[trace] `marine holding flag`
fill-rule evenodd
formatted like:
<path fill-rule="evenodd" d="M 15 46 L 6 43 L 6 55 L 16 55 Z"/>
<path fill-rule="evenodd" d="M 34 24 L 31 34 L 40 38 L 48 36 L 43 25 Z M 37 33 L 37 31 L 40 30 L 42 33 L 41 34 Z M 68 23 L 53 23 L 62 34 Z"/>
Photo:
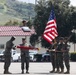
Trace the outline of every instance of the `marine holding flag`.
<path fill-rule="evenodd" d="M 50 51 L 51 57 L 52 68 L 52 71 L 49 72 L 51 73 L 55 72 L 56 64 L 56 52 L 51 50 L 56 50 L 55 49 L 54 45 L 56 46 L 55 42 L 51 42 L 54 41 L 55 37 L 59 36 L 58 35 L 57 30 L 56 20 L 54 12 L 54 8 L 52 6 L 52 8 L 49 19 L 46 26 L 45 30 L 43 34 L 43 38 L 48 42 L 53 45 L 51 46 L 50 50 L 51 49 Z M 53 48 L 54 48 L 54 49 L 53 49 Z"/>

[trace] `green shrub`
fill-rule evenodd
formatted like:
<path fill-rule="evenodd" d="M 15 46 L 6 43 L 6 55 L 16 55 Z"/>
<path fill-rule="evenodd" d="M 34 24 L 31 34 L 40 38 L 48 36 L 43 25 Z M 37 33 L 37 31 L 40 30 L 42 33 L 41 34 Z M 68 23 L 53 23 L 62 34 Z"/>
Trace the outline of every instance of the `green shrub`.
<path fill-rule="evenodd" d="M 42 56 L 42 54 L 37 54 L 35 55 L 36 61 L 37 62 L 41 62 Z"/>
<path fill-rule="evenodd" d="M 70 53 L 70 60 L 72 61 L 76 61 L 76 52 L 72 52 L 74 53 Z"/>

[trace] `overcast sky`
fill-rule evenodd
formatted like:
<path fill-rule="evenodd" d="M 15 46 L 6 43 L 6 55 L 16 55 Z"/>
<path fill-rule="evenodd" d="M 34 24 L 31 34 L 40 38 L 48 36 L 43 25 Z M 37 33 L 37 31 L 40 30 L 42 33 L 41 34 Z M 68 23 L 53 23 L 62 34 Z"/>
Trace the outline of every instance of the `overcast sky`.
<path fill-rule="evenodd" d="M 28 3 L 34 3 L 35 5 L 35 0 L 17 0 L 20 1 Z"/>
<path fill-rule="evenodd" d="M 35 5 L 35 0 L 19 0 L 17 1 L 22 1 L 28 3 L 34 3 Z M 71 1 L 71 5 L 76 6 L 76 0 L 69 0 Z"/>

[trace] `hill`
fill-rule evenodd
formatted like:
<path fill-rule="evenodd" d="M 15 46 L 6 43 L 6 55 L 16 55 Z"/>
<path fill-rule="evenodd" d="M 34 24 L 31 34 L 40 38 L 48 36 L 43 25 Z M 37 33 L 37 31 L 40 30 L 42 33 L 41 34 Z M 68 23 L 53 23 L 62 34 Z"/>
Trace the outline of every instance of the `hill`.
<path fill-rule="evenodd" d="M 12 20 L 16 20 L 14 19 L 19 20 L 26 19 L 24 20 L 28 20 L 31 16 L 32 19 L 35 15 L 34 6 L 34 4 L 28 3 L 25 2 L 25 3 L 17 1 L 18 0 L 0 0 L 0 25 L 2 25 L 6 23 L 7 21 Z"/>

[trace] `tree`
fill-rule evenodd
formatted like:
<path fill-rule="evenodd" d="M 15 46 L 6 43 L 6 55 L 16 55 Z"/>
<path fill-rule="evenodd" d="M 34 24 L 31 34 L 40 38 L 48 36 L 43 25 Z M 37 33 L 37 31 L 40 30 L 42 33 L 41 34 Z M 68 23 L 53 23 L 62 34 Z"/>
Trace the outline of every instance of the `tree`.
<path fill-rule="evenodd" d="M 71 26 L 73 25 L 71 25 L 69 20 L 73 18 L 71 17 L 73 14 L 72 15 L 73 11 L 72 7 L 69 7 L 70 1 L 71 0 L 46 0 L 48 1 L 44 0 L 39 0 L 35 7 L 36 15 L 34 19 L 34 24 L 36 32 L 38 37 L 41 36 L 42 36 L 43 33 L 47 22 L 48 20 L 52 5 L 53 4 L 55 12 L 57 23 L 57 25 L 59 37 L 63 37 L 67 36 L 67 38 L 70 34 L 73 27 Z M 43 47 L 46 47 L 47 45 L 47 43 L 42 37 L 41 41 L 42 40 L 41 42 Z M 49 44 L 48 44 L 49 47 L 51 45 Z M 45 46 L 44 44 L 45 42 Z"/>
<path fill-rule="evenodd" d="M 30 42 L 32 46 L 36 46 L 35 45 L 38 40 L 38 36 L 36 34 L 32 34 L 30 38 Z"/>
<path fill-rule="evenodd" d="M 71 28 L 73 32 L 72 33 L 73 35 L 70 40 L 71 42 L 76 43 L 76 20 L 75 22 L 76 18 L 76 11 L 74 11 L 71 16 L 70 20 Z"/>

